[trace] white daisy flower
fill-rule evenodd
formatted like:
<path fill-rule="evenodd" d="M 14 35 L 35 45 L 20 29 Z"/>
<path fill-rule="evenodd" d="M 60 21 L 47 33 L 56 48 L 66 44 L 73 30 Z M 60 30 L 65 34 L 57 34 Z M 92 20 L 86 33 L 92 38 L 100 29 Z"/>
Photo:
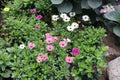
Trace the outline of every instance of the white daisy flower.
<path fill-rule="evenodd" d="M 63 40 L 67 42 L 71 42 L 72 41 L 68 38 L 64 39 Z"/>
<path fill-rule="evenodd" d="M 52 19 L 53 21 L 57 21 L 59 18 L 59 16 L 57 15 L 52 15 Z"/>
<path fill-rule="evenodd" d="M 88 15 L 83 15 L 82 18 L 83 21 L 89 21 L 90 19 Z"/>
<path fill-rule="evenodd" d="M 24 49 L 25 47 L 24 43 L 23 45 L 22 43 L 19 47 L 20 49 Z"/>
<path fill-rule="evenodd" d="M 70 17 L 74 17 L 76 15 L 75 12 L 70 12 L 69 15 Z"/>
<path fill-rule="evenodd" d="M 69 31 L 73 31 L 75 29 L 71 26 L 68 26 L 67 29 Z"/>
<path fill-rule="evenodd" d="M 74 22 L 70 25 L 75 29 L 79 27 L 79 24 L 75 22 Z"/>
<path fill-rule="evenodd" d="M 60 16 L 62 18 L 68 17 L 67 14 L 63 13 L 61 13 Z"/>
<path fill-rule="evenodd" d="M 63 20 L 65 22 L 69 22 L 70 21 L 70 17 L 64 17 Z"/>

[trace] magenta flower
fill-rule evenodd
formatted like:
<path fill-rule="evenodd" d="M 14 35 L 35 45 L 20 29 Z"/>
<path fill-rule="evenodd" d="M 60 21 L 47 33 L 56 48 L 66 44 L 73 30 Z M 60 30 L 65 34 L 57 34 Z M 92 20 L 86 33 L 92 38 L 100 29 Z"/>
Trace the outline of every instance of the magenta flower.
<path fill-rule="evenodd" d="M 34 9 L 30 9 L 30 13 L 34 14 L 36 11 L 35 7 Z"/>
<path fill-rule="evenodd" d="M 80 54 L 80 50 L 77 48 L 73 48 L 72 50 L 72 54 L 75 55 L 79 55 Z"/>
<path fill-rule="evenodd" d="M 49 51 L 53 51 L 54 50 L 54 46 L 50 45 L 47 45 L 46 49 Z"/>
<path fill-rule="evenodd" d="M 49 37 L 51 38 L 48 38 L 45 40 L 47 44 L 50 44 L 54 42 L 53 37 Z"/>
<path fill-rule="evenodd" d="M 35 30 L 40 30 L 40 27 L 39 26 L 35 26 Z"/>
<path fill-rule="evenodd" d="M 66 62 L 68 63 L 72 63 L 73 61 L 73 57 L 68 57 L 70 56 L 66 57 Z"/>
<path fill-rule="evenodd" d="M 93 66 L 93 70 L 96 71 L 97 70 L 97 66 Z"/>
<path fill-rule="evenodd" d="M 35 44 L 30 42 L 29 44 L 28 42 L 28 47 L 29 49 L 33 49 L 35 46 Z"/>
<path fill-rule="evenodd" d="M 39 14 L 38 16 L 37 14 L 37 19 L 40 20 L 44 17 L 43 16 Z"/>
<path fill-rule="evenodd" d="M 67 42 L 65 41 L 60 41 L 59 44 L 59 46 L 63 48 L 67 46 Z"/>

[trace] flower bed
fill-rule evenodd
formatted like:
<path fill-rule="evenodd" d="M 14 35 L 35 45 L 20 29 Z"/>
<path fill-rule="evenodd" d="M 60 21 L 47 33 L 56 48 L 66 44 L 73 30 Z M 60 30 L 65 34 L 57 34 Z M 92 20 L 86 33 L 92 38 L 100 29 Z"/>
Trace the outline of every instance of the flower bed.
<path fill-rule="evenodd" d="M 28 10 L 25 11 L 21 8 L 17 7 L 25 2 L 22 1 L 18 3 L 20 4 L 14 4 L 18 1 L 14 1 L 13 4 L 17 6 L 10 7 L 12 6 L 11 2 L 8 3 L 7 7 L 3 9 L 3 15 L 6 21 L 6 24 L 2 26 L 2 29 L 8 33 L 9 37 L 4 39 L 2 37 L 0 40 L 0 50 L 1 48 L 0 55 L 0 69 L 1 73 L 0 75 L 0 79 L 7 78 L 12 78 L 18 80 L 68 80 L 72 77 L 76 80 L 97 80 L 100 76 L 102 72 L 101 73 L 101 68 L 106 66 L 103 57 L 103 56 L 107 55 L 107 51 L 106 53 L 107 48 L 103 45 L 101 45 L 101 41 L 102 39 L 105 35 L 105 31 L 102 27 L 96 28 L 93 26 L 86 26 L 86 28 L 82 30 L 79 26 L 79 25 L 74 18 L 75 14 L 71 12 L 70 15 L 63 13 L 59 15 L 52 15 L 51 19 L 52 17 L 51 24 L 53 25 L 52 29 L 45 21 L 44 23 L 44 17 L 41 13 L 40 15 L 38 8 L 24 8 Z M 89 17 L 85 15 L 83 18 L 84 21 L 90 21 Z M 20 9 L 17 11 L 16 7 Z"/>

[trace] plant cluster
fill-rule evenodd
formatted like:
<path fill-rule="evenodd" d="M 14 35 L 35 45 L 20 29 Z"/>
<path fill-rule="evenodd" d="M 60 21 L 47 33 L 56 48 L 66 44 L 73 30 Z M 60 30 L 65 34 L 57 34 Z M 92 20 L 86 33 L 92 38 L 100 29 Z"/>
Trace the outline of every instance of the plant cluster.
<path fill-rule="evenodd" d="M 75 80 L 97 80 L 100 76 L 102 72 L 101 73 L 101 68 L 105 66 L 105 62 L 103 58 L 103 56 L 107 55 L 107 48 L 103 45 L 101 43 L 102 38 L 105 36 L 105 31 L 104 29 L 100 27 L 96 29 L 92 26 L 89 26 L 83 30 L 81 30 L 80 23 L 76 22 L 74 18 L 75 14 L 74 12 L 70 12 L 69 15 L 64 13 L 62 13 L 59 15 L 53 15 L 50 17 L 52 21 L 51 22 L 53 26 L 49 26 L 42 20 L 46 17 L 38 11 L 41 11 L 36 8 L 37 7 L 31 8 L 31 4 L 35 4 L 36 2 L 28 0 L 18 1 L 20 0 L 13 0 L 7 3 L 9 4 L 3 9 L 3 14 L 6 21 L 6 24 L 2 26 L 2 29 L 8 33 L 9 37 L 4 39 L 0 39 L 0 50 L 1 48 L 0 55 L 0 79 L 8 78 L 12 78 L 16 80 L 70 80 L 73 76 Z M 86 15 L 85 14 L 82 18 L 83 21 L 90 21 L 90 18 Z M 24 6 L 26 5 L 27 6 L 23 8 L 23 4 Z"/>
<path fill-rule="evenodd" d="M 68 13 L 72 11 L 72 12 L 76 12 L 78 15 L 77 14 L 76 18 L 81 21 L 81 16 L 85 15 L 89 15 L 91 22 L 86 22 L 82 21 L 83 24 L 87 25 L 91 24 L 89 25 L 93 24 L 91 25 L 97 24 L 98 21 L 99 23 L 99 21 L 104 23 L 107 29 L 114 33 L 117 37 L 116 42 L 119 43 L 120 43 L 120 35 L 119 31 L 120 31 L 119 23 L 120 19 L 119 21 L 120 16 L 119 18 L 120 15 L 118 14 L 120 14 L 119 9 L 120 9 L 119 4 L 119 0 L 51 0 L 52 4 L 55 5 L 60 13 L 64 13 L 62 12 Z"/>
<path fill-rule="evenodd" d="M 103 16 L 106 20 L 103 20 L 105 24 L 106 25 L 108 30 L 112 32 L 118 37 L 117 42 L 119 45 L 120 43 L 120 8 L 119 4 L 113 4 L 115 5 L 110 4 L 108 5 L 106 5 L 102 10 L 101 8 L 101 12 Z"/>

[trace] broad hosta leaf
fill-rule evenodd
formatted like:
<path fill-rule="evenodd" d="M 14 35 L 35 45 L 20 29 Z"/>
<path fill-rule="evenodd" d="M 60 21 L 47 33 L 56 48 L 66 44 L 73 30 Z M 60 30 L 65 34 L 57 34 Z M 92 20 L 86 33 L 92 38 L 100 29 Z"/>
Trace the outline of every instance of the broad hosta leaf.
<path fill-rule="evenodd" d="M 117 26 L 113 28 L 113 30 L 114 34 L 120 37 L 120 26 Z"/>
<path fill-rule="evenodd" d="M 81 7 L 86 9 L 90 9 L 90 7 L 87 2 L 87 0 L 82 0 L 81 3 Z"/>
<path fill-rule="evenodd" d="M 71 11 L 73 7 L 73 5 L 69 2 L 65 2 L 57 6 L 59 12 L 63 13 L 63 12 L 67 13 L 71 12 Z"/>
<path fill-rule="evenodd" d="M 79 3 L 81 3 L 81 0 L 74 0 L 74 2 Z"/>
<path fill-rule="evenodd" d="M 82 6 L 78 3 L 73 3 L 73 7 L 72 11 L 76 13 L 76 14 L 80 14 L 82 12 L 81 7 Z"/>
<path fill-rule="evenodd" d="M 51 0 L 52 4 L 60 4 L 65 0 Z"/>
<path fill-rule="evenodd" d="M 119 24 L 113 21 L 106 21 L 104 22 L 107 27 L 108 30 L 112 32 L 113 32 L 113 28 L 116 26 L 119 26 Z"/>
<path fill-rule="evenodd" d="M 116 5 L 115 9 L 116 10 L 105 14 L 104 13 L 104 17 L 108 19 L 109 20 L 118 21 L 120 17 L 120 7 L 117 7 Z"/>
<path fill-rule="evenodd" d="M 87 0 L 89 6 L 94 9 L 97 8 L 102 5 L 102 0 Z"/>

